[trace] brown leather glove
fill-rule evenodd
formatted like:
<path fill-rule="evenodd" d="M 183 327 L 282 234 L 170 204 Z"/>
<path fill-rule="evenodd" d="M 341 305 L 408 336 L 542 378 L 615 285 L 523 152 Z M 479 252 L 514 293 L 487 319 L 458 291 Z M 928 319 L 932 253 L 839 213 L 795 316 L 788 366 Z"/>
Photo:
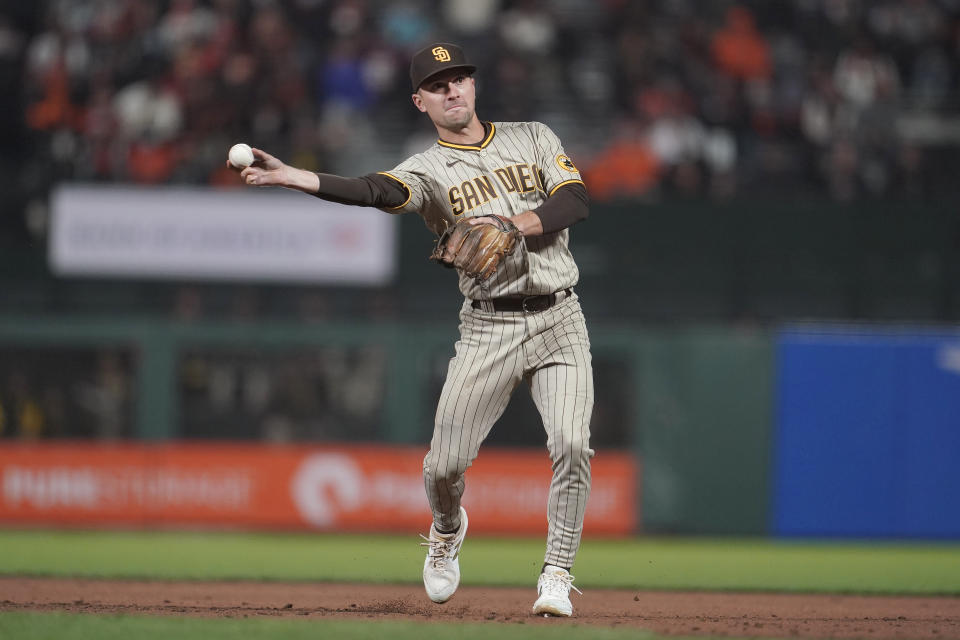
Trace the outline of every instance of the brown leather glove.
<path fill-rule="evenodd" d="M 491 216 L 497 223 L 482 223 L 471 225 L 468 218 L 463 218 L 442 233 L 430 258 L 444 266 L 461 270 L 468 276 L 474 278 L 478 284 L 491 277 L 504 257 L 511 254 L 522 235 L 515 225 L 508 219 L 500 216 Z"/>

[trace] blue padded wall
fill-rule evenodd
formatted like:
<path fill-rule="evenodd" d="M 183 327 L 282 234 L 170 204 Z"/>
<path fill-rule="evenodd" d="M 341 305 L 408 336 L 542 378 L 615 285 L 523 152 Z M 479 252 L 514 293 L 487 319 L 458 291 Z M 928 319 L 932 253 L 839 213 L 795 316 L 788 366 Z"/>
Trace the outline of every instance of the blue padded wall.
<path fill-rule="evenodd" d="M 847 327 L 787 329 L 779 334 L 777 344 L 777 422 L 774 440 L 773 531 L 782 536 L 812 536 L 960 538 L 960 333 Z"/>

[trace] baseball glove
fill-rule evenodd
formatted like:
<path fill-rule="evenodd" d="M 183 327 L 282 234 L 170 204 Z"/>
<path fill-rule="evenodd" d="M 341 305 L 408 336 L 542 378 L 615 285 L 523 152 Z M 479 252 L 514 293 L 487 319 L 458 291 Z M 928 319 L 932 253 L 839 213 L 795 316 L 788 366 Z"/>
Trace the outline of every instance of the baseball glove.
<path fill-rule="evenodd" d="M 497 222 L 472 224 L 465 218 L 448 227 L 440 236 L 430 258 L 443 266 L 460 269 L 479 284 L 493 275 L 503 258 L 511 254 L 521 236 L 520 230 L 508 219 L 500 216 L 489 216 Z"/>

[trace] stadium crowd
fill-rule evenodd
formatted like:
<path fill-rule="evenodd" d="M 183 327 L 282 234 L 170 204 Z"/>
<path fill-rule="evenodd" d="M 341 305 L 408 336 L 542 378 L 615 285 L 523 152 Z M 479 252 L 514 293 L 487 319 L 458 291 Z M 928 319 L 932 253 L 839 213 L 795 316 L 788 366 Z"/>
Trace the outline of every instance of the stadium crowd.
<path fill-rule="evenodd" d="M 410 105 L 406 66 L 411 52 L 428 39 L 446 39 L 462 43 L 481 68 L 479 109 L 486 118 L 545 121 L 557 131 L 587 176 L 593 198 L 694 196 L 724 199 L 741 193 L 822 193 L 841 200 L 863 197 L 929 197 L 953 188 L 952 172 L 943 163 L 957 156 L 960 67 L 960 0 L 745 0 L 738 2 L 591 0 L 207 0 L 47 0 L 35 3 L 12 3 L 0 18 L 0 52 L 5 76 L 19 76 L 20 94 L 6 97 L 4 108 L 21 114 L 17 132 L 5 124 L 5 137 L 20 144 L 28 161 L 15 164 L 30 200 L 61 179 L 150 183 L 235 183 L 235 178 L 221 169 L 226 148 L 240 140 L 266 148 L 302 167 L 351 175 L 382 169 L 431 143 L 434 135 Z"/>

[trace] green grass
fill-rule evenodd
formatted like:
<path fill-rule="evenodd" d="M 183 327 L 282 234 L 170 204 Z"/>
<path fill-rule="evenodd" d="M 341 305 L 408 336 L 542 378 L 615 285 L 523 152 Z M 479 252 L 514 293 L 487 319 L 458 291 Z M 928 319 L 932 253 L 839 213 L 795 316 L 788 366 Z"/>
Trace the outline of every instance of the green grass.
<path fill-rule="evenodd" d="M 423 555 L 415 534 L 404 536 L 143 532 L 36 531 L 0 530 L 0 574 L 170 579 L 222 579 L 316 581 L 419 582 Z M 756 540 L 656 539 L 596 540 L 586 538 L 574 570 L 578 585 L 590 588 L 685 589 L 934 594 L 960 594 L 960 544 L 919 544 L 797 543 Z M 361 620 L 340 621 L 280 618 L 206 619 L 187 617 L 142 617 L 0 612 L 0 638 L 47 639 L 147 640 L 174 637 L 178 640 L 339 638 L 348 640 L 387 637 L 396 640 L 460 637 L 469 640 L 491 637 L 490 625 Z M 508 539 L 474 536 L 467 539 L 461 558 L 464 584 L 532 586 L 543 554 L 542 539 Z M 497 640 L 662 639 L 635 628 L 619 629 L 580 626 L 573 620 L 554 625 L 497 624 Z"/>
<path fill-rule="evenodd" d="M 0 531 L 0 574 L 51 575 L 166 579 L 227 579 L 419 583 L 423 552 L 415 535 L 402 536 L 144 532 Z M 574 569 L 578 586 L 594 588 L 835 592 L 851 593 L 960 594 L 960 544 L 927 544 L 797 543 L 757 540 L 656 539 L 594 540 L 586 538 Z M 466 541 L 461 558 L 464 584 L 530 586 L 535 581 L 543 555 L 542 539 L 508 539 L 473 536 Z"/>
<path fill-rule="evenodd" d="M 474 640 L 487 640 L 491 635 L 491 626 L 481 624 L 469 624 L 347 621 L 320 621 L 277 619 L 213 619 L 14 613 L 0 613 L 0 638 L 39 640 L 128 640 L 133 637 L 139 640 L 235 640 L 239 638 L 246 640 L 316 640 L 320 638 L 334 638 L 338 640 L 379 640 L 383 638 L 394 640 L 426 640 L 432 638 Z M 496 627 L 497 640 L 581 640 L 585 638 L 601 640 L 650 640 L 663 637 L 635 629 L 609 629 L 583 626 L 562 621 L 555 625 L 541 625 L 501 624 Z"/>

